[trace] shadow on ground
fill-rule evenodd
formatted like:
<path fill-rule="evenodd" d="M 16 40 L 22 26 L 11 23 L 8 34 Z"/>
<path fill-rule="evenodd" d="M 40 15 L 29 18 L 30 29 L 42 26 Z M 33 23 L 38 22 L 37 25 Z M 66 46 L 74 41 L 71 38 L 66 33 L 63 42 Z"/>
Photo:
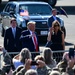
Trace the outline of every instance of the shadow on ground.
<path fill-rule="evenodd" d="M 69 42 L 65 42 L 65 46 L 73 46 L 74 44 Z M 43 42 L 38 45 L 42 46 L 45 46 L 46 44 L 46 42 Z"/>
<path fill-rule="evenodd" d="M 74 45 L 73 43 L 65 42 L 65 46 L 69 46 Z"/>

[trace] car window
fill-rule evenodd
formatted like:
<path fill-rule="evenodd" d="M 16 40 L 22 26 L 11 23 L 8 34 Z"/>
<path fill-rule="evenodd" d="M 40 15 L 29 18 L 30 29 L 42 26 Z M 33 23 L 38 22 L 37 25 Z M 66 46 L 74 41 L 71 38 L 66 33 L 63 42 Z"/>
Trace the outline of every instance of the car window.
<path fill-rule="evenodd" d="M 12 4 L 8 4 L 5 8 L 5 10 L 3 11 L 8 12 L 13 11 L 15 14 L 15 11 L 16 5 Z"/>
<path fill-rule="evenodd" d="M 12 4 L 11 5 L 9 9 L 9 11 L 13 11 L 15 14 L 16 5 Z"/>
<path fill-rule="evenodd" d="M 29 13 L 29 15 L 51 15 L 51 11 L 52 9 L 47 5 L 36 4 L 38 5 L 34 4 L 25 5 L 23 4 L 19 6 L 19 12 L 20 10 L 20 9 L 27 10 Z"/>
<path fill-rule="evenodd" d="M 9 12 L 10 4 L 9 4 L 5 7 L 4 12 Z"/>

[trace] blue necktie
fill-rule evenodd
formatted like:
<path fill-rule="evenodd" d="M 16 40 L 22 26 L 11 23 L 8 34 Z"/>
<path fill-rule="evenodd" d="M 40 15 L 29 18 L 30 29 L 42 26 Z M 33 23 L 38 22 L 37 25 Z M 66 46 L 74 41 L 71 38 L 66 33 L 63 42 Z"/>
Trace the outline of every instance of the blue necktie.
<path fill-rule="evenodd" d="M 15 39 L 16 30 L 17 29 L 13 28 L 13 33 Z"/>

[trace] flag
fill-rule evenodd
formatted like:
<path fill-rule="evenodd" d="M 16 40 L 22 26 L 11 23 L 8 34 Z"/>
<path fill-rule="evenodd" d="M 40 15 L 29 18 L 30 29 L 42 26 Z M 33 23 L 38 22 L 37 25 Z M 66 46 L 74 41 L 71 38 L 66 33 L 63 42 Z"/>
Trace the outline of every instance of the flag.
<path fill-rule="evenodd" d="M 27 10 L 21 10 L 20 13 L 21 16 L 29 16 L 29 14 Z"/>
<path fill-rule="evenodd" d="M 64 15 L 68 18 L 66 11 L 61 7 L 60 6 L 60 10 L 56 13 L 63 15 Z"/>

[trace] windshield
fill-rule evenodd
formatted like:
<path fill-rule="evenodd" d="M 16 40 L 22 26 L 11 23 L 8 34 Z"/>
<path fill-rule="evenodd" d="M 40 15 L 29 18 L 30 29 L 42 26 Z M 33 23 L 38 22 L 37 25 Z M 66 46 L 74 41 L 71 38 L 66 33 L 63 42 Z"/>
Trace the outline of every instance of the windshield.
<path fill-rule="evenodd" d="M 30 16 L 31 15 L 51 15 L 52 14 L 51 11 L 52 10 L 48 5 L 40 4 L 31 4 L 25 5 L 27 4 L 23 4 L 19 6 L 19 12 L 22 10 L 27 10 Z"/>

